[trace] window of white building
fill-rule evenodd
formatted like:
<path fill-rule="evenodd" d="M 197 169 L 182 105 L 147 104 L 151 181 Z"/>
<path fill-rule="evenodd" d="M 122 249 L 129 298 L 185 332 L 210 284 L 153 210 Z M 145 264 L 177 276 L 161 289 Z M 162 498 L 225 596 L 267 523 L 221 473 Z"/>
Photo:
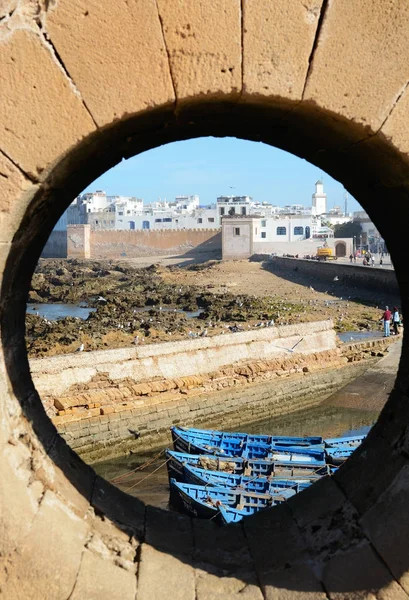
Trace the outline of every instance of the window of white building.
<path fill-rule="evenodd" d="M 266 232 L 261 232 L 261 238 L 266 238 Z"/>
<path fill-rule="evenodd" d="M 277 227 L 276 232 L 277 235 L 286 235 L 286 227 Z"/>
<path fill-rule="evenodd" d="M 261 223 L 261 227 L 266 227 L 266 220 L 262 220 Z"/>
<path fill-rule="evenodd" d="M 237 228 L 233 228 L 233 235 L 236 236 L 240 236 L 240 228 L 236 227 Z"/>
<path fill-rule="evenodd" d="M 212 222 L 212 224 L 215 220 L 213 217 L 209 217 L 208 220 L 208 222 Z"/>
<path fill-rule="evenodd" d="M 203 219 L 202 218 L 198 218 L 198 223 L 202 223 L 203 221 Z"/>
<path fill-rule="evenodd" d="M 222 207 L 220 209 L 220 214 L 222 217 L 225 213 L 225 209 L 226 208 Z"/>
<path fill-rule="evenodd" d="M 304 228 L 301 226 L 296 226 L 298 227 L 294 227 L 294 235 L 303 235 L 304 233 Z"/>

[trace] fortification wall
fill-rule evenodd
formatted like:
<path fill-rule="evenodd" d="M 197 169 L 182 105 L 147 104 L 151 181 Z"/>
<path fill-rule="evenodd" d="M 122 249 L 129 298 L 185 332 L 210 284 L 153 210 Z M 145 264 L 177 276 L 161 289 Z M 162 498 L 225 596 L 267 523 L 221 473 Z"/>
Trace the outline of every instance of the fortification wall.
<path fill-rule="evenodd" d="M 209 259 L 214 255 L 218 257 L 221 252 L 221 231 L 216 229 L 203 230 L 199 229 L 179 230 L 128 230 L 124 231 L 114 230 L 92 230 L 90 236 L 90 254 L 92 258 L 118 258 L 122 256 L 132 257 L 164 255 L 169 254 L 190 254 L 209 253 Z"/>
<path fill-rule="evenodd" d="M 381 291 L 387 290 L 390 295 L 394 293 L 399 294 L 399 288 L 394 270 L 371 267 L 363 268 L 365 267 L 346 264 L 342 264 L 337 261 L 317 261 L 298 259 L 279 257 L 269 257 L 269 261 L 273 270 L 283 274 L 286 272 L 291 273 L 297 266 L 298 273 L 308 275 L 312 278 L 316 278 L 323 282 L 332 282 L 334 277 L 338 276 L 341 282 L 354 287 L 359 287 Z"/>
<path fill-rule="evenodd" d="M 53 230 L 50 235 L 42 251 L 41 256 L 43 258 L 67 258 L 67 235 L 66 231 L 57 231 Z"/>

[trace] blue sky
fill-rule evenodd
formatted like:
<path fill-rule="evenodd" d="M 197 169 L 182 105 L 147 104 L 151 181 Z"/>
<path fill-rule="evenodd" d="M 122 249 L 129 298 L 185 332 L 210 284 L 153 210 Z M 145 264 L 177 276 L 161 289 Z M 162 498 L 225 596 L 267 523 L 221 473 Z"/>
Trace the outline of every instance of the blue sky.
<path fill-rule="evenodd" d="M 259 201 L 265 201 L 279 205 L 296 203 L 310 205 L 315 183 L 323 174 L 324 188 L 328 198 L 328 210 L 335 205 L 344 205 L 344 191 L 341 184 L 309 163 L 293 155 L 262 143 L 251 142 L 234 138 L 218 138 L 208 137 L 168 144 L 141 154 L 121 163 L 96 180 L 86 190 L 104 189 L 109 195 L 137 196 L 144 199 L 145 203 L 155 202 L 158 198 L 172 200 L 178 195 L 199 194 L 201 205 L 213 203 L 219 195 L 248 195 Z M 350 196 L 347 212 L 360 209 L 358 203 Z"/>

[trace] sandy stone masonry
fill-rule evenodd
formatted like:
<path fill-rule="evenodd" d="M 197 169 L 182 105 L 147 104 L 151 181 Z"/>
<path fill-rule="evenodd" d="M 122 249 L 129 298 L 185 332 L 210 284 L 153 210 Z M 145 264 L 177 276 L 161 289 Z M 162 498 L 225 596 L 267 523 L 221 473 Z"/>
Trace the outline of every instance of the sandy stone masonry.
<path fill-rule="evenodd" d="M 409 434 L 409 346 L 405 337 L 399 374 L 390 399 L 365 444 L 333 478 L 320 482 L 285 505 L 259 514 L 240 525 L 223 528 L 152 508 L 123 494 L 95 475 L 63 441 L 44 411 L 30 378 L 23 337 L 26 296 L 32 271 L 53 224 L 75 195 L 119 160 L 168 142 L 205 135 L 234 136 L 269 143 L 305 158 L 338 179 L 371 215 L 392 253 L 399 282 L 404 315 L 408 310 L 407 238 L 409 179 L 409 4 L 401 0 L 212 0 L 4 0 L 0 5 L 0 262 L 3 275 L 0 310 L 2 341 L 0 364 L 0 596 L 9 599 L 155 599 L 171 595 L 176 599 L 346 599 L 397 600 L 409 598 Z"/>

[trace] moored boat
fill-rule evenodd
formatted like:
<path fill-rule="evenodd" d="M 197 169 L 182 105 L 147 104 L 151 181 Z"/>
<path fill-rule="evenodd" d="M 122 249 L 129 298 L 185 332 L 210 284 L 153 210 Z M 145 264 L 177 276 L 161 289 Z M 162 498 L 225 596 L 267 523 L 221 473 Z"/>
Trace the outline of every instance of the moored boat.
<path fill-rule="evenodd" d="M 319 444 L 307 446 L 286 445 L 282 446 L 278 445 L 274 442 L 267 444 L 255 441 L 249 442 L 242 438 L 221 435 L 212 437 L 205 435 L 198 435 L 183 430 L 179 428 L 173 428 L 172 433 L 174 441 L 174 447 L 175 451 L 194 454 L 212 454 L 220 456 L 237 457 L 241 457 L 247 460 L 265 459 L 269 458 L 273 460 L 284 462 L 309 463 L 318 466 L 325 464 L 324 444 Z"/>
<path fill-rule="evenodd" d="M 358 436 L 351 436 L 335 438 L 329 438 L 324 440 L 325 446 L 327 448 L 337 447 L 341 446 L 345 447 L 347 446 L 355 449 L 359 446 L 366 437 L 366 435 L 360 435 Z"/>
<path fill-rule="evenodd" d="M 281 490 L 290 489 L 296 494 L 311 485 L 312 481 L 308 479 L 287 479 L 271 478 L 259 476 L 252 477 L 232 474 L 215 471 L 209 471 L 205 469 L 195 467 L 188 465 L 184 465 L 185 477 L 185 482 L 192 484 L 219 487 L 240 488 L 244 490 L 260 493 L 277 493 Z"/>
<path fill-rule="evenodd" d="M 216 471 L 228 474 L 239 475 L 245 475 L 253 478 L 259 476 L 284 479 L 302 479 L 315 480 L 327 475 L 331 475 L 334 470 L 327 465 L 313 465 L 302 463 L 281 462 L 270 459 L 254 460 L 245 460 L 242 458 L 224 457 L 204 454 L 196 455 L 176 452 L 171 450 L 166 450 L 166 461 L 169 477 L 169 479 L 174 478 L 179 481 L 186 481 L 184 466 L 188 465 L 208 470 L 210 472 Z"/>
<path fill-rule="evenodd" d="M 227 488 L 220 488 L 208 486 L 202 486 L 182 483 L 172 479 L 170 482 L 170 502 L 173 507 L 192 516 L 209 519 L 216 518 L 219 512 L 219 507 L 224 506 L 250 512 L 250 510 L 256 508 L 260 509 L 270 507 L 285 501 L 293 494 L 292 490 L 282 490 L 281 492 L 273 494 L 267 493 L 265 494 Z"/>

